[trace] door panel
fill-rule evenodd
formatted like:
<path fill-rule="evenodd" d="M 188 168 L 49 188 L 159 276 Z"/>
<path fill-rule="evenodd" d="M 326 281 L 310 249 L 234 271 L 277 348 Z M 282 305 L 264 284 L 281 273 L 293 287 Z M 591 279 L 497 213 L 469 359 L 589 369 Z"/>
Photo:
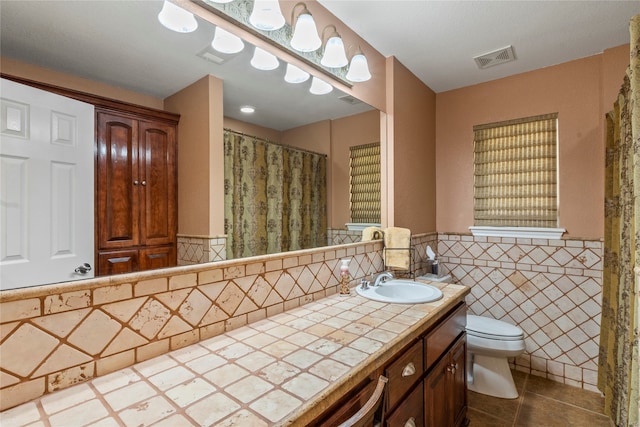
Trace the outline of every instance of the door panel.
<path fill-rule="evenodd" d="M 139 228 L 138 217 L 139 207 L 138 198 L 139 180 L 137 159 L 138 155 L 137 138 L 137 129 L 135 120 L 119 116 L 111 115 L 99 112 L 97 116 L 98 124 L 98 186 L 99 190 L 98 199 L 98 221 L 99 245 L 100 249 L 120 248 L 139 245 Z"/>
<path fill-rule="evenodd" d="M 176 230 L 175 213 L 175 190 L 176 186 L 175 167 L 175 127 L 160 123 L 140 121 L 140 174 L 142 178 L 141 185 L 141 244 L 150 245 L 159 245 L 172 243 L 175 239 Z"/>
<path fill-rule="evenodd" d="M 94 255 L 94 177 L 93 173 L 94 137 L 94 106 L 10 81 L 1 79 L 0 169 L 0 250 L 1 290 L 93 277 L 93 269 L 85 274 L 75 273 L 76 267 L 85 263 L 93 264 Z"/>

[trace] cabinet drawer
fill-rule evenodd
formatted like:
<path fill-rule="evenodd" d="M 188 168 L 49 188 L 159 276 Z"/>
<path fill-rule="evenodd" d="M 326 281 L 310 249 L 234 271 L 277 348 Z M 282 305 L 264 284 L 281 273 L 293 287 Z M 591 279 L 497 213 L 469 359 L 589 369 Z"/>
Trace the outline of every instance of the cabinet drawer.
<path fill-rule="evenodd" d="M 387 408 L 392 409 L 398 402 L 401 397 L 421 378 L 423 371 L 423 351 L 422 340 L 419 340 L 407 350 L 395 361 L 385 369 L 385 376 L 389 379 L 387 395 Z"/>
<path fill-rule="evenodd" d="M 386 427 L 424 427 L 424 421 L 423 388 L 420 383 L 411 393 L 386 420 Z"/>
<path fill-rule="evenodd" d="M 466 328 L 466 305 L 463 304 L 451 314 L 438 326 L 425 337 L 425 370 L 428 370 L 439 358 L 445 351 Z"/>

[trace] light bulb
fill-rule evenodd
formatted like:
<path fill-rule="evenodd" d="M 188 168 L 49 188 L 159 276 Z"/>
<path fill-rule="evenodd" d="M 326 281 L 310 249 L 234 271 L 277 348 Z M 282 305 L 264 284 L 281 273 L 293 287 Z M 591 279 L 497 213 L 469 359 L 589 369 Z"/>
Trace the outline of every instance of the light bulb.
<path fill-rule="evenodd" d="M 352 57 L 350 64 L 349 69 L 346 75 L 346 79 L 353 82 L 362 82 L 367 81 L 371 79 L 371 75 L 368 67 L 368 63 L 365 55 L 361 53 L 358 53 Z"/>
<path fill-rule="evenodd" d="M 211 44 L 213 48 L 219 52 L 227 54 L 234 54 L 242 51 L 244 47 L 244 43 L 241 38 L 219 27 L 216 27 L 214 37 Z"/>
<path fill-rule="evenodd" d="M 301 83 L 309 79 L 310 74 L 296 66 L 291 64 L 287 64 L 286 72 L 284 78 L 285 81 L 289 83 Z"/>
<path fill-rule="evenodd" d="M 162 9 L 158 15 L 158 20 L 162 25 L 171 30 L 182 33 L 187 33 L 195 31 L 198 26 L 197 22 L 193 14 L 166 0 L 165 0 Z"/>
<path fill-rule="evenodd" d="M 259 30 L 272 31 L 281 28 L 285 23 L 285 19 L 281 12 L 278 0 L 254 0 L 253 9 L 249 19 L 250 24 Z"/>
<path fill-rule="evenodd" d="M 256 47 L 252 58 L 250 62 L 253 67 L 260 70 L 272 70 L 278 68 L 279 62 L 277 58 L 273 54 L 269 53 L 258 47 Z"/>
<path fill-rule="evenodd" d="M 298 16 L 296 23 L 294 32 L 290 43 L 292 48 L 301 52 L 311 52 L 316 50 L 321 46 L 322 42 L 318 34 L 317 28 L 314 20 L 310 13 L 304 13 L 304 12 Z"/>
<path fill-rule="evenodd" d="M 316 77 L 313 77 L 312 82 L 310 89 L 310 93 L 317 95 L 322 95 L 330 93 L 334 89 L 331 85 L 320 79 Z"/>
<path fill-rule="evenodd" d="M 328 39 L 325 48 L 324 54 L 321 60 L 321 65 L 332 68 L 339 68 L 348 65 L 348 60 L 345 53 L 343 41 L 340 36 L 334 35 Z"/>

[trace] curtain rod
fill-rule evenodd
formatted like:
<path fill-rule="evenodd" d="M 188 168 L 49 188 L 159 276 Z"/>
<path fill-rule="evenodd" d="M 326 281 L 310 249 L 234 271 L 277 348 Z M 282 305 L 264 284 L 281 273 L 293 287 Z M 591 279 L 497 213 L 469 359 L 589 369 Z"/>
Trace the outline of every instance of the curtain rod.
<path fill-rule="evenodd" d="M 226 132 L 234 133 L 238 135 L 256 139 L 276 145 L 297 151 L 303 152 L 315 155 L 319 155 L 326 158 L 328 156 L 325 154 L 316 152 L 285 144 L 278 142 L 272 141 L 265 138 L 260 137 L 253 135 L 248 134 L 231 129 L 227 128 L 222 129 Z"/>

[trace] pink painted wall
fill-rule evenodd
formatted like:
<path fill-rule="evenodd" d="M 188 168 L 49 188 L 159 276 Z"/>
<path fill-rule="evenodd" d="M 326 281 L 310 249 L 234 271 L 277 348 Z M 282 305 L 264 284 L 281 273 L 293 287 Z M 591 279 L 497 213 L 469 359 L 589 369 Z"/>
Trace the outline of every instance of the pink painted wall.
<path fill-rule="evenodd" d="M 602 54 L 494 81 L 437 94 L 436 122 L 437 192 L 437 232 L 469 233 L 468 227 L 473 225 L 473 125 L 557 112 L 559 121 L 559 204 L 560 226 L 567 229 L 566 237 L 602 238 L 603 233 L 604 163 L 604 112 L 610 109 L 612 88 L 621 83 L 628 60 L 618 49 Z"/>
<path fill-rule="evenodd" d="M 389 143 L 393 161 L 389 165 L 388 173 L 393 174 L 392 185 L 393 189 L 390 200 L 392 201 L 393 217 L 392 223 L 386 224 L 411 229 L 413 234 L 432 232 L 436 231 L 436 126 L 435 118 L 436 106 L 436 94 L 422 82 L 397 60 L 392 59 L 392 86 L 390 95 L 392 106 L 389 113 L 393 121 Z"/>
<path fill-rule="evenodd" d="M 224 178 L 223 135 L 221 131 L 223 126 L 222 99 L 223 81 L 213 76 L 207 75 L 198 81 L 165 99 L 165 110 L 181 114 L 178 131 L 178 230 L 180 234 L 207 236 L 216 236 L 224 234 L 224 196 L 222 191 Z"/>
<path fill-rule="evenodd" d="M 331 179 L 330 188 L 331 200 L 329 214 L 329 227 L 338 229 L 344 228 L 346 223 L 350 222 L 350 169 L 349 164 L 350 154 L 349 147 L 378 142 L 380 142 L 380 112 L 376 110 L 367 112 L 331 121 Z"/>

